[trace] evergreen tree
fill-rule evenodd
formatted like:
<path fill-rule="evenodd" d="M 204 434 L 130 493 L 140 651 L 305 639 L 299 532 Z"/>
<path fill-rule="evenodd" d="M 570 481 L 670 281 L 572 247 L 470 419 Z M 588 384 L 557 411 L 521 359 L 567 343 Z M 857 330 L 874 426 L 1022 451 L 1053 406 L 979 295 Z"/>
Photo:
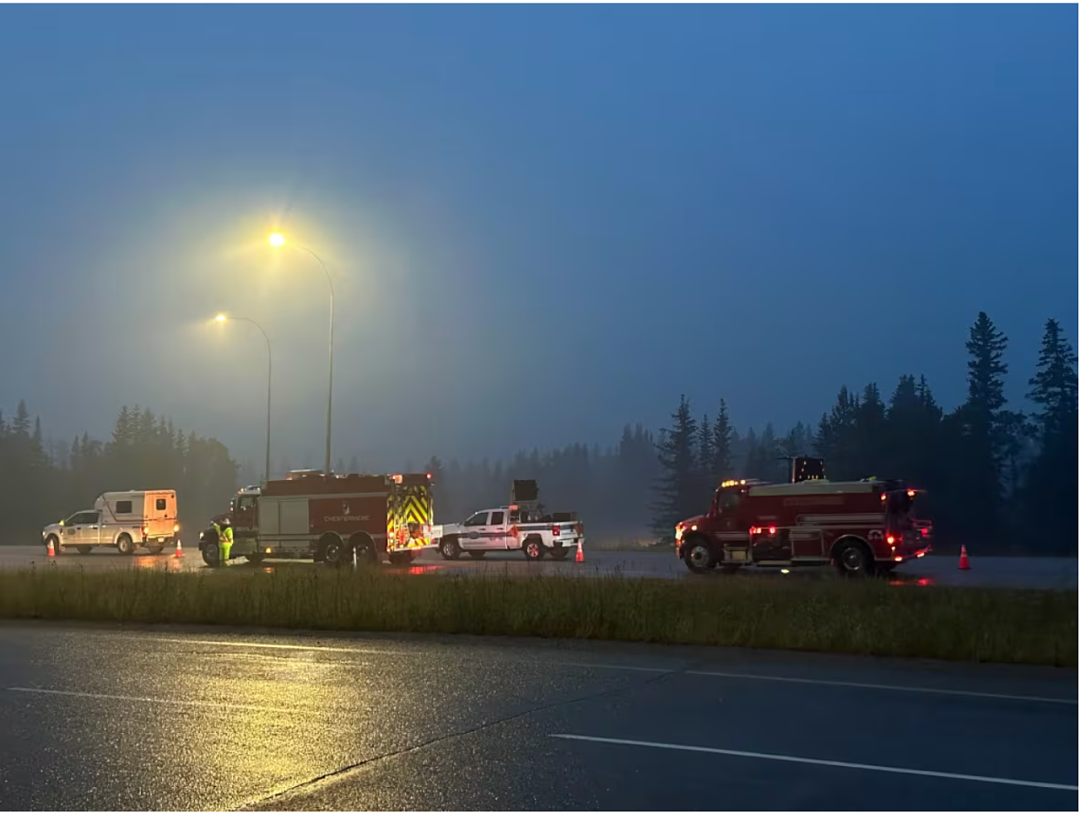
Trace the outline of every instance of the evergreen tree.
<path fill-rule="evenodd" d="M 713 428 L 706 413 L 702 418 L 697 428 L 697 459 L 696 464 L 699 482 L 698 492 L 703 500 L 708 500 L 717 487 L 717 482 L 712 472 L 715 461 L 715 447 L 713 435 Z"/>
<path fill-rule="evenodd" d="M 672 418 L 673 422 L 670 428 L 662 431 L 656 443 L 660 474 L 657 484 L 652 529 L 662 540 L 672 539 L 676 522 L 699 513 L 703 510 L 697 495 L 698 475 L 695 444 L 697 433 L 697 427 L 688 401 L 684 394 Z"/>
<path fill-rule="evenodd" d="M 727 406 L 725 400 L 721 398 L 712 435 L 713 447 L 713 460 L 711 468 L 711 476 L 714 483 L 718 483 L 733 476 L 734 472 L 733 460 L 734 432 L 730 422 Z"/>
<path fill-rule="evenodd" d="M 957 412 L 960 435 L 956 456 L 953 460 L 954 476 L 958 478 L 958 501 L 965 514 L 978 519 L 979 532 L 986 538 L 999 538 L 1004 535 L 1002 501 L 1005 496 L 1005 469 L 1008 456 L 1010 420 L 1005 414 L 1004 377 L 1008 370 L 1004 357 L 1008 340 L 993 324 L 985 312 L 980 312 L 970 331 L 966 345 L 970 358 L 968 362 L 968 398 Z"/>
<path fill-rule="evenodd" d="M 1078 534 L 1076 505 L 1078 452 L 1077 363 L 1077 358 L 1055 319 L 1049 319 L 1046 323 L 1035 375 L 1030 380 L 1031 390 L 1028 397 L 1039 409 L 1035 416 L 1035 435 L 1039 448 L 1027 471 L 1026 482 L 1021 494 L 1021 510 L 1025 528 L 1039 530 L 1036 536 L 1046 552 L 1076 555 Z"/>
<path fill-rule="evenodd" d="M 1075 426 L 1077 422 L 1077 357 L 1056 320 L 1048 319 L 1046 323 L 1035 375 L 1029 381 L 1030 391 L 1027 397 L 1040 408 L 1036 416 L 1039 437 L 1041 441 L 1053 438 L 1069 425 Z"/>

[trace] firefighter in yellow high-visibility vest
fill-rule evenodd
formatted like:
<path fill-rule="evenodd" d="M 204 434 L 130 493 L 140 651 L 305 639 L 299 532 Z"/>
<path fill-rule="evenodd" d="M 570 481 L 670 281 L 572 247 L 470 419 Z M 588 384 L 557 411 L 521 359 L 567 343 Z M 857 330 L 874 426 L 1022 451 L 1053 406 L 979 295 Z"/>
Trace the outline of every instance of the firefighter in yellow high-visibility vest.
<path fill-rule="evenodd" d="M 227 564 L 233 543 L 233 531 L 230 519 L 226 518 L 219 523 L 214 524 L 218 539 L 219 559 L 219 565 L 223 566 Z"/>

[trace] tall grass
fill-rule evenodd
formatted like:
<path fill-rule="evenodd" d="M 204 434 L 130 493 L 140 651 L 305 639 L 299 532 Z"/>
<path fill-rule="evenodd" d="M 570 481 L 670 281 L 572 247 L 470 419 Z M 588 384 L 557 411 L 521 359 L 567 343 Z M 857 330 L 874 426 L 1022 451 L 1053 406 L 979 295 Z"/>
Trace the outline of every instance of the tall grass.
<path fill-rule="evenodd" d="M 0 573 L 0 618 L 157 623 L 193 623 L 302 629 L 460 633 L 713 645 L 1074 666 L 1077 662 L 1077 591 L 893 587 L 878 581 L 809 581 L 749 579 L 679 581 L 599 577 L 475 578 L 385 573 L 376 569 L 334 571 L 324 568 L 182 573 L 153 570 L 95 572 L 47 567 Z"/>

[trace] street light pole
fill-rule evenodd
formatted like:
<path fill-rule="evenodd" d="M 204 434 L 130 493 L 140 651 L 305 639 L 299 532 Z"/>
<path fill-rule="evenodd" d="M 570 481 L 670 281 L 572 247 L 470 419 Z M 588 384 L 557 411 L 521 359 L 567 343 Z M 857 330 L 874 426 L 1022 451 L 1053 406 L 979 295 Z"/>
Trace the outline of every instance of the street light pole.
<path fill-rule="evenodd" d="M 332 399 L 333 391 L 334 321 L 334 286 L 328 267 L 315 251 L 305 245 L 288 243 L 295 248 L 311 255 L 323 270 L 329 286 L 330 294 L 329 356 L 329 382 L 327 404 L 324 477 L 329 477 L 331 472 Z M 285 246 L 287 242 L 285 236 L 278 232 L 270 234 L 268 239 L 271 246 L 278 248 Z"/>
<path fill-rule="evenodd" d="M 333 370 L 334 346 L 334 289 L 331 275 L 325 263 L 312 249 L 296 243 L 295 248 L 306 252 L 314 258 L 323 270 L 329 286 L 330 295 L 329 348 L 329 380 L 327 406 L 324 476 L 328 478 L 331 472 L 331 442 L 332 420 Z"/>
<path fill-rule="evenodd" d="M 262 335 L 266 343 L 268 358 L 267 393 L 266 426 L 265 458 L 264 473 L 265 482 L 269 484 L 270 476 L 270 452 L 271 418 L 272 367 L 272 357 L 271 344 L 268 336 L 262 326 L 252 319 L 244 317 L 228 316 L 220 313 L 216 318 L 217 323 L 223 323 L 229 320 L 248 322 L 256 327 Z"/>

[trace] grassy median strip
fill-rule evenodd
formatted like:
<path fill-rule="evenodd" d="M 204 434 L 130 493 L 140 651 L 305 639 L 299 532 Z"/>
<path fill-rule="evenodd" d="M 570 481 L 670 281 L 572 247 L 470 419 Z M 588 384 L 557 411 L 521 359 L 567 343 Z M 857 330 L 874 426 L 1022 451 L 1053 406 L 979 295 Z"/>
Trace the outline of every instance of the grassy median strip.
<path fill-rule="evenodd" d="M 0 571 L 0 618 L 117 622 L 214 624 L 296 629 L 447 633 L 525 636 L 767 648 L 976 661 L 1077 666 L 1077 591 L 890 586 L 878 580 L 707 579 L 679 581 L 599 577 L 469 578 L 395 573 L 374 569 L 285 568 L 268 572 L 236 568 L 220 573 L 172 573 L 158 569 L 98 572 L 47 567 Z"/>

